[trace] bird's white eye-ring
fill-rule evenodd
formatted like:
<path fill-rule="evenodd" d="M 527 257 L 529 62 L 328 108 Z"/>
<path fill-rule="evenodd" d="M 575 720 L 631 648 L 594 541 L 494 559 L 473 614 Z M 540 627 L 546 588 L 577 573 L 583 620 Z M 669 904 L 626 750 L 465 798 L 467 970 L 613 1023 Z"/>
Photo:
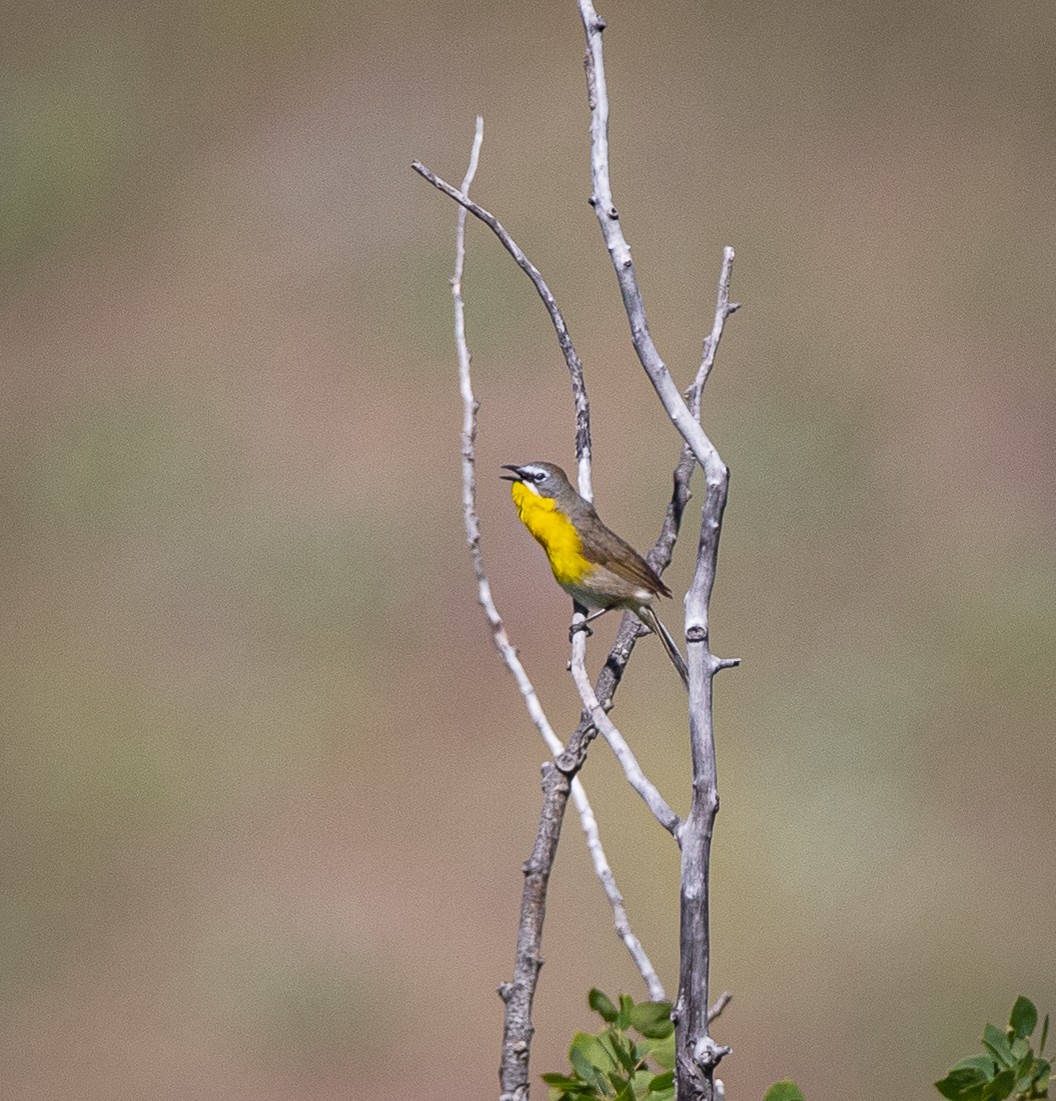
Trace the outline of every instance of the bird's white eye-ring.
<path fill-rule="evenodd" d="M 545 479 L 546 475 L 545 472 L 539 471 L 535 471 L 532 475 L 533 480 L 537 483 L 541 483 Z"/>

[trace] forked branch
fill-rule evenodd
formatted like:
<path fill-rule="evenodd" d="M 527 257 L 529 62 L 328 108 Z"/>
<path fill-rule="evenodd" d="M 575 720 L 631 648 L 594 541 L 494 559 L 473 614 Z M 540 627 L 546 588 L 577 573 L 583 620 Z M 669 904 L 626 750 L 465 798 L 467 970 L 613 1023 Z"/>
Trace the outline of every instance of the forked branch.
<path fill-rule="evenodd" d="M 695 572 L 686 600 L 686 633 L 689 673 L 689 712 L 692 789 L 690 813 L 676 832 L 681 847 L 680 952 L 679 992 L 673 1015 L 676 1023 L 676 1082 L 679 1101 L 714 1101 L 714 1069 L 729 1050 L 713 1042 L 708 1031 L 709 913 L 710 849 L 718 801 L 712 706 L 712 683 L 715 672 L 729 664 L 711 654 L 708 617 L 729 478 L 728 470 L 699 423 L 700 392 L 710 372 L 726 320 L 736 307 L 729 303 L 729 280 L 733 257 L 732 249 L 725 250 L 716 314 L 688 406 L 653 343 L 630 249 L 623 232 L 611 190 L 608 141 L 609 109 L 602 37 L 606 26 L 590 0 L 577 0 L 586 39 L 585 63 L 591 120 L 592 203 L 616 274 L 635 351 L 667 413 L 705 473 L 706 491 Z"/>

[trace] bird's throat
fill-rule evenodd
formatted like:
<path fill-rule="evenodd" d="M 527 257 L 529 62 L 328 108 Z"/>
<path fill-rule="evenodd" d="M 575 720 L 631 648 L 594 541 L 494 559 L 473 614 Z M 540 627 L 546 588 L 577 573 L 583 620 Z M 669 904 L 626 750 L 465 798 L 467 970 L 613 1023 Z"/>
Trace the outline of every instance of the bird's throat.
<path fill-rule="evenodd" d="M 539 496 L 521 482 L 514 482 L 511 487 L 511 493 L 521 520 L 547 553 L 555 579 L 562 586 L 578 586 L 592 569 L 591 564 L 583 555 L 581 541 L 571 520 L 559 510 L 554 499 Z"/>

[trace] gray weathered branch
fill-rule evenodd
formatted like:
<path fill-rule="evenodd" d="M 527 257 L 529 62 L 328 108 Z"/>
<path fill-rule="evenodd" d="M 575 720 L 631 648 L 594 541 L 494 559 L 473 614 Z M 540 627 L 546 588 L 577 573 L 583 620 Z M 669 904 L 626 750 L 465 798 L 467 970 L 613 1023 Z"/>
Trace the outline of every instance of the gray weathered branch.
<path fill-rule="evenodd" d="M 569 372 L 573 395 L 576 428 L 575 449 L 578 465 L 579 493 L 588 500 L 592 500 L 591 457 L 591 440 L 588 399 L 582 363 L 574 348 L 568 328 L 554 296 L 539 271 L 494 215 L 471 200 L 463 193 L 439 177 L 417 160 L 411 163 L 413 169 L 436 188 L 447 195 L 489 227 L 510 255 L 531 281 L 549 314 Z"/>
<path fill-rule="evenodd" d="M 715 575 L 722 517 L 728 490 L 729 472 L 699 423 L 699 394 L 710 372 L 726 318 L 737 308 L 729 303 L 729 280 L 733 251 L 725 250 L 715 318 L 692 391 L 692 408 L 685 402 L 653 342 L 629 246 L 622 230 L 611 190 L 608 137 L 609 109 L 602 38 L 605 25 L 590 0 L 577 0 L 586 38 L 586 72 L 591 121 L 592 202 L 616 275 L 636 352 L 667 413 L 704 471 L 706 490 L 694 579 L 686 598 L 686 633 L 689 673 L 689 710 L 692 774 L 691 809 L 676 833 L 681 847 L 681 915 L 679 992 L 673 1014 L 676 1024 L 676 1078 L 679 1101 L 714 1101 L 714 1069 L 729 1050 L 713 1042 L 708 1031 L 709 926 L 708 921 L 710 848 L 718 800 L 712 715 L 712 683 L 715 672 L 729 664 L 711 654 L 707 611 Z"/>
<path fill-rule="evenodd" d="M 680 824 L 679 818 L 663 798 L 659 791 L 645 775 L 629 745 L 601 707 L 590 682 L 585 663 L 586 639 L 585 631 L 578 631 L 573 635 L 572 648 L 571 672 L 582 702 L 592 721 L 608 742 L 619 762 L 629 783 L 643 799 L 656 819 L 668 832 L 675 834 Z"/>

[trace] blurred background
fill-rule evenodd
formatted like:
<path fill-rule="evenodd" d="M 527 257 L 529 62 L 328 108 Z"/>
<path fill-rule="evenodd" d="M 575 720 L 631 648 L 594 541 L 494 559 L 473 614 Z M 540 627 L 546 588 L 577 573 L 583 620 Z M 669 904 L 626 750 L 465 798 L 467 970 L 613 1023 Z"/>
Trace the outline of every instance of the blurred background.
<path fill-rule="evenodd" d="M 478 110 L 488 129 L 474 194 L 501 218 L 553 285 L 589 374 L 600 514 L 642 549 L 657 533 L 679 447 L 635 359 L 589 198 L 582 32 L 572 4 L 174 2 L 14 4 L 5 11 L 0 132 L 0 317 L 4 347 L 0 477 L 3 632 L 1 1095 L 15 1099 L 440 1099 L 496 1096 L 502 1007 L 493 989 L 511 973 L 523 862 L 535 832 L 543 751 L 477 609 L 459 509 L 458 400 L 449 290 L 456 209 L 409 170 L 416 156 L 453 181 L 463 174 Z M 1056 281 L 1056 7 L 1045 1 L 608 3 L 614 189 L 662 355 L 686 385 L 711 322 L 722 245 L 736 246 L 733 317 L 707 395 L 704 423 L 734 472 L 712 617 L 715 650 L 744 662 L 717 682 L 721 803 L 714 853 L 713 986 L 735 994 L 715 1033 L 736 1052 L 721 1068 L 732 1100 L 790 1075 L 813 1099 L 919 1097 L 1023 993 L 1056 1011 L 1054 808 Z M 541 303 L 486 229 L 471 224 L 465 292 L 478 397 L 481 516 L 495 596 L 558 730 L 569 731 L 579 710 L 566 672 L 568 603 L 510 506 L 500 462 L 574 459 L 567 375 Z M 570 817 L 554 878 L 536 1016 L 535 1072 L 561 1069 L 590 986 L 643 996 Z M 677 973 L 677 853 L 597 745 L 584 774 L 632 920 L 672 993 Z M 676 809 L 689 801 L 684 707 L 660 647 L 643 641 L 613 716 Z M 693 539 L 678 548 L 665 619 L 677 628 Z M 602 622 L 590 650 L 596 664 L 616 625 Z"/>

